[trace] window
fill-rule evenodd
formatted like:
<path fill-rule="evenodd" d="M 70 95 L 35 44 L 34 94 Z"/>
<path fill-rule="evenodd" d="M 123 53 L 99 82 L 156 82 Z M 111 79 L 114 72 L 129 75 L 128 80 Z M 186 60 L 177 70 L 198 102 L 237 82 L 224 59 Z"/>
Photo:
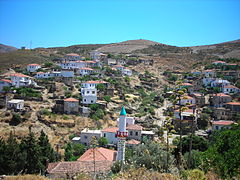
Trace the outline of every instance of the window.
<path fill-rule="evenodd" d="M 95 94 L 95 91 L 92 91 L 92 94 Z"/>
<path fill-rule="evenodd" d="M 131 137 L 133 133 L 131 130 L 130 133 Z"/>
<path fill-rule="evenodd" d="M 84 136 L 85 139 L 87 139 L 87 136 Z"/>
<path fill-rule="evenodd" d="M 93 103 L 93 100 L 91 100 L 91 103 Z"/>
<path fill-rule="evenodd" d="M 104 137 L 106 137 L 106 133 L 104 133 Z"/>
<path fill-rule="evenodd" d="M 87 94 L 89 94 L 89 91 L 87 91 Z"/>
<path fill-rule="evenodd" d="M 84 102 L 86 102 L 86 99 L 84 99 Z"/>
<path fill-rule="evenodd" d="M 138 136 L 138 132 L 135 132 L 135 135 Z"/>

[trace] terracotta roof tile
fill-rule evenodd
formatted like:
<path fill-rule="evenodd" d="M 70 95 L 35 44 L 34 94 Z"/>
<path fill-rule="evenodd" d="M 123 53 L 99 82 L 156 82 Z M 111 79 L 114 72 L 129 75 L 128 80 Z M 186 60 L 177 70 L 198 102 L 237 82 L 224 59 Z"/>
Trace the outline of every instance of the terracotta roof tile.
<path fill-rule="evenodd" d="M 79 54 L 73 53 L 68 53 L 70 54 L 66 54 L 66 56 L 81 56 Z"/>
<path fill-rule="evenodd" d="M 130 124 L 132 125 L 128 125 L 126 129 L 129 130 L 141 130 L 144 128 L 142 126 L 135 124 Z"/>
<path fill-rule="evenodd" d="M 117 151 L 101 147 L 99 148 L 95 148 L 95 153 L 93 149 L 93 148 L 87 150 L 78 160 L 79 161 L 93 161 L 94 159 L 94 155 L 95 157 L 95 161 L 115 161 L 116 159 L 116 155 Z"/>
<path fill-rule="evenodd" d="M 104 129 L 103 128 L 102 132 L 108 132 L 113 133 L 117 133 L 118 127 L 109 127 Z"/>
<path fill-rule="evenodd" d="M 226 104 L 233 105 L 240 105 L 240 102 L 230 102 Z"/>
<path fill-rule="evenodd" d="M 8 83 L 12 83 L 12 81 L 7 79 L 1 79 L 0 81 L 7 82 Z"/>
<path fill-rule="evenodd" d="M 231 97 L 229 95 L 222 93 L 216 93 L 218 94 L 213 94 L 213 96 L 226 97 Z"/>
<path fill-rule="evenodd" d="M 219 121 L 213 121 L 213 125 L 230 125 L 234 123 L 233 121 L 227 121 L 221 120 Z"/>
<path fill-rule="evenodd" d="M 67 98 L 63 100 L 66 102 L 78 102 L 78 100 L 74 98 Z"/>
<path fill-rule="evenodd" d="M 134 140 L 136 139 L 133 139 L 129 140 L 125 143 L 130 144 L 136 145 L 141 143 L 139 142 L 141 141 Z"/>
<path fill-rule="evenodd" d="M 11 76 L 24 77 L 31 77 L 20 73 L 16 73 L 14 74 L 9 75 Z"/>
<path fill-rule="evenodd" d="M 26 66 L 41 66 L 38 64 L 29 64 Z"/>
<path fill-rule="evenodd" d="M 48 173 L 53 174 L 58 174 L 77 173 L 87 173 L 94 172 L 94 166 L 93 162 L 72 161 L 71 161 L 67 161 L 69 162 L 61 162 L 53 163 L 49 163 L 47 170 Z M 109 171 L 113 163 L 113 161 L 97 161 L 95 162 L 96 172 L 105 172 Z"/>
<path fill-rule="evenodd" d="M 224 86 L 223 88 L 227 88 L 238 89 L 236 86 L 232 85 L 226 85 L 228 86 Z"/>

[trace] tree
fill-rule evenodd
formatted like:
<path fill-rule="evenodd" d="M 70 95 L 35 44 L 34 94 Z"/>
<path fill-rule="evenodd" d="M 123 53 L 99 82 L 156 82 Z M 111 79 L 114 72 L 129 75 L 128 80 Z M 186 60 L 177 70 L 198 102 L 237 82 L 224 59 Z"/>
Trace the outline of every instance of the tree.
<path fill-rule="evenodd" d="M 64 160 L 66 161 L 70 161 L 73 155 L 72 143 L 71 145 L 71 143 L 67 143 L 65 150 L 64 156 Z"/>
<path fill-rule="evenodd" d="M 111 100 L 111 96 L 107 95 L 102 98 L 107 102 L 110 102 Z"/>
<path fill-rule="evenodd" d="M 42 171 L 45 171 L 46 167 L 48 162 L 52 162 L 56 161 L 56 154 L 51 146 L 51 144 L 49 142 L 48 137 L 44 132 L 43 130 L 42 130 L 38 140 L 38 143 L 40 150 L 41 164 L 42 162 L 43 167 Z"/>
<path fill-rule="evenodd" d="M 30 174 L 34 174 L 38 173 L 43 169 L 43 165 L 41 161 L 40 150 L 40 148 L 34 135 L 32 131 L 31 133 L 31 128 L 29 128 L 29 133 L 27 137 L 23 139 L 20 145 L 20 148 L 22 152 L 23 152 L 26 157 L 23 170 L 26 173 Z"/>
<path fill-rule="evenodd" d="M 225 129 L 213 134 L 213 135 L 210 147 L 208 149 L 204 154 L 203 159 L 205 160 L 203 164 L 206 170 L 210 169 L 208 168 L 213 168 L 215 172 L 219 175 L 224 178 L 231 178 L 235 176 L 239 175 L 240 165 L 240 152 L 239 154 L 240 148 L 240 125 L 235 125 L 237 126 L 234 126 L 230 129 Z"/>
<path fill-rule="evenodd" d="M 106 87 L 104 84 L 100 83 L 101 84 L 97 84 L 97 88 L 99 91 L 103 91 L 107 88 Z"/>
<path fill-rule="evenodd" d="M 102 137 L 100 138 L 99 138 L 98 142 L 99 146 L 104 147 L 108 144 L 108 142 L 107 138 L 103 137 Z"/>
<path fill-rule="evenodd" d="M 200 136 L 193 135 L 192 138 L 192 149 L 202 151 L 208 150 L 207 149 L 209 145 L 208 141 L 202 137 Z M 187 136 L 182 138 L 182 152 L 183 154 L 187 152 L 189 152 L 189 147 L 191 136 L 189 135 Z M 179 152 L 180 148 L 180 141 L 178 141 L 177 144 L 177 149 Z"/>

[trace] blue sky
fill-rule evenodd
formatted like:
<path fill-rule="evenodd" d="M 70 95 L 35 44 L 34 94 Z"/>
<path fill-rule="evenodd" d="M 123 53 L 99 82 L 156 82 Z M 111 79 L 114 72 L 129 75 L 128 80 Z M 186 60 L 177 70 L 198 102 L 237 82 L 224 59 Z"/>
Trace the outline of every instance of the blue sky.
<path fill-rule="evenodd" d="M 80 44 L 109 43 L 135 39 L 146 39 L 155 41 L 166 44 L 180 46 L 189 46 L 211 44 L 240 39 L 240 0 L 0 0 L 0 43 L 11 45 L 17 47 L 25 46 L 29 47 L 32 40 L 32 48 L 39 47 L 47 47 L 66 46 Z"/>

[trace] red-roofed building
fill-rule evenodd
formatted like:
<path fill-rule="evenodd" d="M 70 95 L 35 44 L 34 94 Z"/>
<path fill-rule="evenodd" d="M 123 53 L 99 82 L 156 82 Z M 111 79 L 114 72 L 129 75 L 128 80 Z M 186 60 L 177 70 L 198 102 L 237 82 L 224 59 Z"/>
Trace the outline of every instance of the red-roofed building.
<path fill-rule="evenodd" d="M 79 100 L 72 98 L 66 98 L 68 99 L 64 99 L 64 113 L 69 114 L 75 114 L 79 113 Z"/>
<path fill-rule="evenodd" d="M 222 93 L 219 93 L 211 95 L 209 101 L 211 106 L 216 107 L 222 107 L 227 103 L 232 101 L 231 95 L 230 97 L 229 95 Z"/>
<path fill-rule="evenodd" d="M 88 162 L 93 162 L 94 160 L 97 161 L 116 161 L 116 159 L 117 151 L 109 149 L 104 148 L 102 147 L 100 147 L 98 148 L 93 149 L 93 148 L 87 150 L 77 161 Z"/>
<path fill-rule="evenodd" d="M 230 128 L 233 123 L 234 125 L 234 122 L 232 121 L 227 121 L 222 120 L 218 121 L 213 121 L 212 124 L 212 130 L 221 130 L 223 128 Z"/>
<path fill-rule="evenodd" d="M 27 67 L 27 71 L 31 72 L 35 72 L 42 67 L 40 66 L 42 65 L 36 64 L 28 64 Z"/>
<path fill-rule="evenodd" d="M 0 82 L 0 93 L 3 92 L 4 92 L 4 87 L 11 87 L 12 85 L 12 81 L 7 79 L 1 79 Z"/>
<path fill-rule="evenodd" d="M 106 138 L 107 139 L 109 144 L 117 144 L 118 140 L 116 135 L 118 130 L 118 127 L 107 127 L 109 128 L 104 128 L 102 131 L 102 136 Z"/>
<path fill-rule="evenodd" d="M 231 85 L 226 85 L 228 86 L 224 86 L 222 89 L 222 92 L 226 94 L 231 94 L 240 92 L 240 89 L 235 86 Z"/>
<path fill-rule="evenodd" d="M 222 61 L 215 61 L 211 64 L 216 65 L 226 65 L 226 62 Z"/>
<path fill-rule="evenodd" d="M 185 96 L 181 97 L 180 101 L 177 103 L 182 105 L 191 104 L 196 104 L 196 102 L 195 98 L 192 97 L 187 95 L 183 95 Z"/>
<path fill-rule="evenodd" d="M 135 146 L 141 143 L 141 142 L 134 139 L 130 139 L 132 140 L 128 140 L 126 143 L 126 146 L 130 148 Z"/>
<path fill-rule="evenodd" d="M 143 128 L 142 127 L 142 126 L 136 124 L 132 124 L 127 126 L 128 134 L 128 139 L 133 139 L 141 141 L 142 133 L 141 133 Z"/>
<path fill-rule="evenodd" d="M 10 75 L 12 83 L 12 84 L 18 88 L 19 87 L 23 86 L 36 85 L 36 84 L 32 79 L 31 77 L 20 73 L 14 73 L 16 74 L 12 74 Z"/>
<path fill-rule="evenodd" d="M 237 113 L 238 112 L 239 114 L 240 110 L 240 102 L 230 102 L 226 104 L 226 108 L 231 110 L 233 114 L 235 111 Z"/>
<path fill-rule="evenodd" d="M 96 72 L 94 69 L 86 67 L 82 67 L 84 68 L 80 68 L 77 70 L 77 74 L 82 75 L 80 76 L 90 75 Z"/>
<path fill-rule="evenodd" d="M 111 169 L 112 164 L 113 166 L 113 161 L 96 161 L 95 164 L 95 169 L 94 167 L 94 163 L 89 161 L 62 161 L 64 162 L 59 162 L 49 163 L 47 169 L 47 177 L 49 177 L 51 179 L 71 179 L 75 176 L 81 173 L 90 174 L 94 173 L 99 174 L 107 174 Z"/>
<path fill-rule="evenodd" d="M 74 53 L 70 53 L 65 55 L 65 60 L 70 61 L 76 61 L 81 60 L 81 56 L 78 54 Z"/>

